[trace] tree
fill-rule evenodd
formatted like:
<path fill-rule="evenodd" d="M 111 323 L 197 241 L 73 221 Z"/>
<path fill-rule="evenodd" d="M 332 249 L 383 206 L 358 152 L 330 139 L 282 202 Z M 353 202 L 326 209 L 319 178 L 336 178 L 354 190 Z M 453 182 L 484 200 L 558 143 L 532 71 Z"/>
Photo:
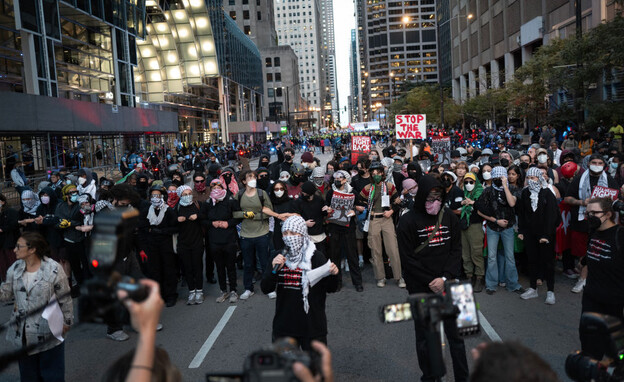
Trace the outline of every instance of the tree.
<path fill-rule="evenodd" d="M 484 93 L 471 98 L 466 101 L 463 106 L 464 115 L 467 117 L 472 118 L 478 121 L 490 120 L 495 122 L 498 124 L 504 124 L 507 119 L 508 92 L 503 89 L 499 88 L 497 89 L 489 89 Z"/>
<path fill-rule="evenodd" d="M 394 116 L 398 114 L 427 114 L 427 123 L 434 123 L 440 125 L 440 94 L 438 85 L 421 83 L 415 86 L 388 107 L 389 112 L 388 115 L 390 121 L 394 121 Z M 448 96 L 447 91 L 444 91 L 444 111 L 445 123 L 447 126 L 456 124 L 461 118 L 461 108 Z"/>

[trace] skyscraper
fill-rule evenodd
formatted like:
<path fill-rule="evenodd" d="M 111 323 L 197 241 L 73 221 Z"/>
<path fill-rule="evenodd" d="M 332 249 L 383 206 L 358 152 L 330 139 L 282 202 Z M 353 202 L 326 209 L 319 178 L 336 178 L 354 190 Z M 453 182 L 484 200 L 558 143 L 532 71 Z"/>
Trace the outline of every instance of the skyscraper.
<path fill-rule="evenodd" d="M 352 28 L 351 33 L 351 49 L 349 58 L 350 70 L 350 85 L 349 108 L 349 122 L 362 121 L 361 108 L 360 87 L 358 57 L 357 39 L 356 30 Z"/>
<path fill-rule="evenodd" d="M 339 102 L 338 91 L 336 81 L 336 65 L 335 44 L 334 23 L 333 0 L 321 0 L 322 24 L 322 41 L 324 53 L 324 68 L 326 88 L 325 109 L 331 108 L 331 112 L 325 113 L 326 119 L 330 114 L 335 124 L 339 121 Z"/>
<path fill-rule="evenodd" d="M 276 26 L 279 44 L 291 45 L 299 59 L 299 66 L 300 88 L 303 97 L 309 101 L 309 106 L 313 111 L 310 119 L 317 119 L 311 123 L 319 125 L 322 115 L 317 110 L 321 110 L 324 104 L 326 90 L 324 70 L 324 63 L 321 22 L 321 9 L 319 0 L 275 0 L 275 6 Z"/>
<path fill-rule="evenodd" d="M 371 107 L 373 113 L 388 105 L 399 96 L 406 82 L 423 82 L 436 83 L 438 79 L 436 31 L 436 17 L 435 0 L 408 1 L 398 2 L 387 0 L 356 0 L 358 28 L 362 33 L 358 42 L 365 43 L 364 47 L 360 46 L 360 55 L 363 79 L 367 77 L 371 95 L 362 101 L 368 104 L 364 109 L 366 115 Z"/>

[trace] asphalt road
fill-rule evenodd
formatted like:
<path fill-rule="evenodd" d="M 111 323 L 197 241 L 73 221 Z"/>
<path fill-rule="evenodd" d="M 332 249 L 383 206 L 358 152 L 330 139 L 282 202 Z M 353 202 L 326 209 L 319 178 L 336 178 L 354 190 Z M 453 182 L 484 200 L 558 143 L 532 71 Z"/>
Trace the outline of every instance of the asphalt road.
<path fill-rule="evenodd" d="M 172 361 L 181 370 L 184 381 L 203 381 L 206 373 L 227 372 L 241 372 L 246 355 L 271 343 L 271 325 L 274 312 L 274 300 L 270 300 L 256 288 L 257 293 L 247 301 L 240 301 L 235 304 L 214 302 L 220 289 L 215 285 L 205 284 L 206 301 L 200 306 L 185 306 L 186 291 L 180 287 L 180 299 L 175 307 L 164 309 L 161 320 L 165 328 L 157 335 L 157 344 L 168 352 Z M 329 295 L 327 300 L 328 340 L 333 356 L 336 381 L 415 381 L 420 377 L 415 351 L 415 336 L 412 322 L 381 324 L 379 317 L 379 307 L 385 304 L 405 301 L 408 293 L 389 281 L 385 288 L 376 288 L 371 267 L 367 265 L 363 271 L 365 289 L 363 293 L 356 293 L 347 274 L 344 280 L 344 288 L 338 293 Z M 466 346 L 469 350 L 482 342 L 500 339 L 518 341 L 535 351 L 548 362 L 563 380 L 567 380 L 564 370 L 565 356 L 580 346 L 577 327 L 581 309 L 580 296 L 569 292 L 574 282 L 558 274 L 555 288 L 557 303 L 552 306 L 544 305 L 545 287 L 541 287 L 539 299 L 522 301 L 517 294 L 501 291 L 491 296 L 481 292 L 475 296 L 490 329 L 466 340 Z M 119 343 L 106 338 L 104 325 L 80 324 L 69 332 L 66 347 L 66 377 L 68 381 L 97 380 L 115 359 L 134 348 L 138 334 L 128 330 L 131 336 L 129 341 Z M 19 380 L 18 365 L 14 364 L 0 374 L 0 382 Z M 0 309 L 0 322 L 10 317 L 11 305 L 3 305 Z M 0 352 L 8 351 L 12 347 L 5 341 L 0 339 Z M 527 278 L 521 278 L 522 286 L 528 286 Z M 446 354 L 447 370 L 453 370 Z M 207 351 L 204 358 L 198 355 L 202 349 Z M 239 290 L 242 283 L 242 272 L 239 272 Z M 189 368 L 194 361 L 199 367 Z M 468 353 L 469 364 L 472 369 L 472 360 Z"/>

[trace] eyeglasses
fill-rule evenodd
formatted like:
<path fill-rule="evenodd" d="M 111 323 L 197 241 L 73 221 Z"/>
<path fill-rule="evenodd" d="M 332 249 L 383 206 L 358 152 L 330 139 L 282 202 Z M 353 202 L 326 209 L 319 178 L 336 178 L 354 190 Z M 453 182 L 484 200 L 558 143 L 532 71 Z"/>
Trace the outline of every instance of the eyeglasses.
<path fill-rule="evenodd" d="M 20 250 L 22 248 L 27 248 L 30 246 L 26 245 L 22 245 L 16 244 L 15 247 L 15 249 Z"/>
<path fill-rule="evenodd" d="M 592 216 L 596 216 L 598 214 L 602 214 L 608 212 L 606 211 L 585 211 L 585 214 L 583 214 L 587 217 Z"/>
<path fill-rule="evenodd" d="M 273 189 L 275 190 L 273 191 L 284 191 L 284 188 L 279 187 L 277 187 Z"/>

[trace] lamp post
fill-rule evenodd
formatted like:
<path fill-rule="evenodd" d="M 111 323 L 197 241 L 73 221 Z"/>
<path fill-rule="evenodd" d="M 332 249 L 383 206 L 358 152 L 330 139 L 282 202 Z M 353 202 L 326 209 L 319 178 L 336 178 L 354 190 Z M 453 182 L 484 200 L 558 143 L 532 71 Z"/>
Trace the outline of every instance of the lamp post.
<path fill-rule="evenodd" d="M 438 79 L 440 102 L 440 123 L 442 128 L 446 127 L 445 126 L 444 119 L 444 96 L 442 80 L 442 73 L 441 58 L 440 51 L 441 53 L 440 40 L 440 27 L 456 18 L 465 17 L 467 20 L 471 20 L 473 18 L 473 14 L 469 13 L 470 14 L 463 15 L 459 14 L 450 18 L 442 23 L 440 23 L 436 19 L 436 26 L 437 48 L 437 55 Z"/>
<path fill-rule="evenodd" d="M 394 71 L 391 71 L 389 75 L 392 83 L 390 95 L 390 105 L 393 101 L 394 95 L 394 89 L 396 82 L 395 74 Z"/>

